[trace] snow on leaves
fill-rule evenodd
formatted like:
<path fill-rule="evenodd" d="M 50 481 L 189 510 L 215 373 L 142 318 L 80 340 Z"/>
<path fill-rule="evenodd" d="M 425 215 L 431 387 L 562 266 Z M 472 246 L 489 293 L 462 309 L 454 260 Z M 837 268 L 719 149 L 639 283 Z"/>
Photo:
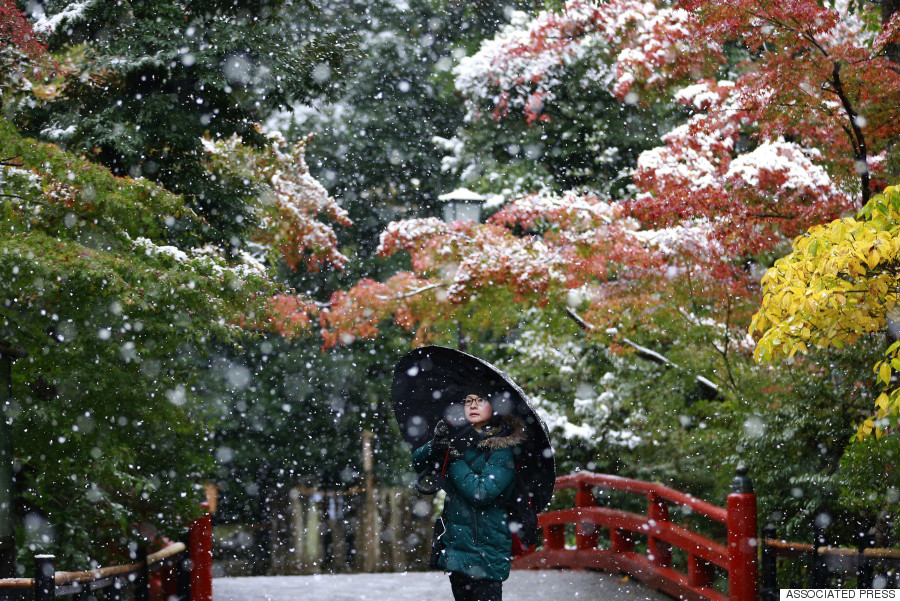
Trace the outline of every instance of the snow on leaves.
<path fill-rule="evenodd" d="M 142 252 L 147 256 L 166 257 L 172 261 L 162 261 L 185 271 L 193 270 L 202 275 L 220 277 L 229 274 L 241 279 L 245 279 L 253 276 L 262 278 L 268 276 L 268 271 L 266 267 L 246 252 L 239 252 L 238 257 L 241 262 L 230 266 L 224 259 L 225 253 L 222 249 L 209 245 L 203 247 L 184 250 L 172 245 L 157 245 L 152 240 L 142 237 L 137 237 L 133 243 L 135 249 Z"/>
<path fill-rule="evenodd" d="M 572 1 L 558 14 L 545 11 L 530 21 L 521 18 L 457 67 L 457 87 L 467 98 L 472 119 L 487 107 L 499 118 L 514 108 L 523 111 L 528 121 L 551 114 L 555 88 L 565 80 L 567 63 L 589 57 L 605 73 L 581 85 L 604 86 L 625 102 L 648 99 L 672 89 L 675 99 L 691 109 L 694 116 L 662 138 L 664 146 L 642 153 L 633 176 L 640 192 L 627 208 L 647 228 L 683 228 L 694 232 L 705 229 L 712 240 L 686 246 L 717 248 L 715 253 L 690 254 L 720 277 L 726 272 L 742 280 L 747 276 L 733 266 L 733 259 L 775 249 L 812 224 L 833 218 L 857 201 L 849 190 L 857 171 L 851 168 L 857 156 L 843 130 L 847 120 L 839 103 L 813 99 L 814 111 L 805 106 L 811 101 L 791 101 L 791 119 L 772 113 L 795 82 L 765 64 L 748 61 L 746 72 L 734 81 L 715 81 L 701 77 L 723 63 L 722 44 L 734 40 L 735 31 L 754 30 L 753 24 L 728 22 L 733 13 L 711 10 L 705 3 L 658 9 L 649 3 L 623 1 L 600 4 Z M 826 19 L 797 34 L 793 44 L 809 43 L 808 36 L 823 35 L 823 43 L 848 44 L 861 29 L 853 17 L 810 7 L 809 11 Z M 753 17 L 758 30 L 767 21 Z M 827 124 L 817 111 L 827 110 Z M 868 160 L 873 169 L 880 162 Z M 785 52 L 772 59 L 784 60 Z"/>
<path fill-rule="evenodd" d="M 83 0 L 67 3 L 63 9 L 50 16 L 45 14 L 40 4 L 35 3 L 35 13 L 32 15 L 35 20 L 34 30 L 47 34 L 51 34 L 57 30 L 59 26 L 82 18 L 86 10 L 96 4 L 98 0 Z"/>
<path fill-rule="evenodd" d="M 574 291 L 579 303 L 595 304 L 614 296 L 617 302 L 629 296 L 631 304 L 644 295 L 640 288 L 650 278 L 665 279 L 667 254 L 655 240 L 639 235 L 637 222 L 623 214 L 623 207 L 589 194 L 568 193 L 561 195 L 542 193 L 511 200 L 485 224 L 462 221 L 447 224 L 435 218 L 408 220 L 392 223 L 382 237 L 379 252 L 386 257 L 402 251 L 409 254 L 413 271 L 400 273 L 383 283 L 365 279 L 347 291 L 336 292 L 320 318 L 326 347 L 378 335 L 378 322 L 392 316 L 397 324 L 408 329 L 418 328 L 419 340 L 427 339 L 431 325 L 451 320 L 460 307 L 475 306 L 487 295 L 502 289 L 523 306 L 543 307 L 568 303 Z"/>
<path fill-rule="evenodd" d="M 257 212 L 260 225 L 253 237 L 256 242 L 279 252 L 290 268 L 295 269 L 302 263 L 307 270 L 316 271 L 325 263 L 340 268 L 348 260 L 337 248 L 337 238 L 332 227 L 318 218 L 323 217 L 343 226 L 353 225 L 347 214 L 310 173 L 305 160 L 306 140 L 289 147 L 279 132 L 269 134 L 269 144 L 259 151 L 246 146 L 238 136 L 216 141 L 205 140 L 204 145 L 210 156 L 219 157 L 250 178 L 261 182 L 264 186 Z"/>
<path fill-rule="evenodd" d="M 402 271 L 382 283 L 365 277 L 347 291 L 338 291 L 333 294 L 330 303 L 320 312 L 319 321 L 322 327 L 323 347 L 328 348 L 342 344 L 349 344 L 358 339 L 375 339 L 379 334 L 379 323 L 393 316 L 394 322 L 410 331 L 417 325 L 426 326 L 422 321 L 433 323 L 429 316 L 446 312 L 447 296 L 443 290 L 444 284 L 437 279 L 421 278 L 410 272 Z M 423 343 L 428 340 L 427 327 L 420 327 L 416 342 Z"/>
<path fill-rule="evenodd" d="M 27 78 L 39 76 L 42 69 L 51 66 L 52 61 L 49 56 L 45 42 L 13 0 L 0 0 L 0 80 L 4 88 L 16 90 L 30 87 Z"/>
<path fill-rule="evenodd" d="M 688 0 L 682 4 L 697 17 L 697 35 L 709 37 L 719 43 L 737 42 L 748 50 L 748 59 L 740 66 L 743 73 L 735 82 L 745 101 L 741 106 L 758 129 L 759 138 L 766 141 L 788 136 L 807 148 L 818 148 L 834 179 L 839 182 L 858 182 L 858 202 L 865 204 L 872 189 L 881 189 L 887 182 L 871 181 L 870 172 L 881 165 L 871 157 L 878 157 L 900 134 L 900 124 L 895 117 L 896 99 L 900 91 L 900 71 L 883 53 L 884 45 L 897 37 L 896 15 L 883 26 L 880 34 L 846 3 L 821 4 L 808 0 L 777 1 L 733 0 L 713 3 L 702 0 Z"/>
<path fill-rule="evenodd" d="M 443 235 L 435 235 L 434 219 L 428 219 L 424 228 L 416 220 L 392 227 L 383 239 L 379 252 L 386 257 L 401 249 L 409 253 L 415 270 L 430 277 L 439 277 L 446 283 L 448 300 L 458 303 L 472 298 L 480 288 L 487 286 L 505 286 L 519 296 L 545 293 L 565 280 L 560 267 L 561 257 L 555 256 L 541 238 L 534 236 L 517 237 L 505 228 L 492 223 L 480 225 L 471 222 L 457 221 L 445 226 Z"/>
<path fill-rule="evenodd" d="M 674 98 L 698 111 L 688 121 L 663 137 L 664 146 L 643 153 L 638 161 L 634 179 L 642 191 L 631 205 L 633 214 L 647 226 L 670 227 L 684 220 L 705 219 L 712 225 L 712 234 L 723 243 L 727 261 L 731 257 L 764 252 L 777 247 L 810 225 L 829 219 L 852 206 L 854 199 L 840 183 L 834 181 L 821 163 L 822 151 L 780 138 L 759 141 L 756 147 L 742 153 L 739 149 L 748 113 L 744 108 L 753 104 L 746 89 L 727 81 L 702 81 L 680 90 Z"/>
<path fill-rule="evenodd" d="M 486 41 L 475 55 L 463 59 L 455 70 L 457 88 L 467 99 L 468 119 L 477 119 L 487 110 L 495 118 L 503 118 L 513 109 L 523 112 L 528 122 L 551 119 L 541 111 L 556 98 L 554 89 L 566 78 L 565 66 L 577 61 L 584 61 L 590 64 L 584 85 L 602 86 L 621 99 L 637 102 L 637 93 L 656 91 L 666 81 L 661 72 L 684 73 L 707 69 L 710 58 L 718 56 L 718 46 L 693 43 L 690 13 L 680 9 L 658 8 L 651 3 L 634 0 L 617 0 L 601 3 L 572 0 L 558 13 L 545 10 L 529 21 L 522 13 L 493 40 Z"/>

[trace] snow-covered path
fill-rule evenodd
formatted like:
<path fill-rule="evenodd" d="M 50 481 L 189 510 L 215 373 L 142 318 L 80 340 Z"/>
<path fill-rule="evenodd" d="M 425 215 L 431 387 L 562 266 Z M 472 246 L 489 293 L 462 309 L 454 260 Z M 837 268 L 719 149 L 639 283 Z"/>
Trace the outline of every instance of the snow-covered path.
<path fill-rule="evenodd" d="M 313 600 L 342 601 L 453 601 L 447 576 L 439 572 L 408 572 L 410 573 L 218 578 L 213 581 L 214 601 L 298 601 Z M 512 600 L 529 599 L 544 601 L 576 601 L 580 599 L 611 601 L 672 601 L 669 597 L 643 587 L 638 583 L 618 576 L 598 572 L 541 570 L 537 571 L 513 571 L 503 588 L 504 598 Z"/>

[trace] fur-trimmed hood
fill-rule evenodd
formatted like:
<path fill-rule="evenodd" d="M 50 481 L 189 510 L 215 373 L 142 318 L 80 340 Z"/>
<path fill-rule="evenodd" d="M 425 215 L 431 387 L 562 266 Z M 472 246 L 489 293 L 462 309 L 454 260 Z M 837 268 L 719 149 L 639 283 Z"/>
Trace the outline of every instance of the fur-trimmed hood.
<path fill-rule="evenodd" d="M 518 445 L 526 440 L 526 435 L 523 421 L 518 417 L 510 415 L 506 415 L 494 420 L 483 428 L 480 434 L 482 438 L 477 444 L 478 448 L 490 451 L 494 451 L 505 448 L 510 448 Z"/>

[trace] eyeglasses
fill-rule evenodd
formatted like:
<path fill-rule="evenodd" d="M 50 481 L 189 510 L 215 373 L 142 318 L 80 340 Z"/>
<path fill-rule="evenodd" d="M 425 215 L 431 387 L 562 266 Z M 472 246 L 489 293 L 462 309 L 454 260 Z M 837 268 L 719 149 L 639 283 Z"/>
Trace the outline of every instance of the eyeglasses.
<path fill-rule="evenodd" d="M 464 405 L 467 407 L 481 407 L 485 406 L 488 402 L 486 399 L 473 395 L 464 398 Z"/>

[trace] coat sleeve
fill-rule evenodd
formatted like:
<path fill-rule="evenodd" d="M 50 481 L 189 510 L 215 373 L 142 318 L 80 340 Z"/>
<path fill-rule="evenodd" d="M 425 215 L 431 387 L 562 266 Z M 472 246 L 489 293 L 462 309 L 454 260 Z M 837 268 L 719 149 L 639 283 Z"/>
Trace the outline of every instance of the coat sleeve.
<path fill-rule="evenodd" d="M 431 440 L 414 451 L 412 460 L 414 472 L 419 473 L 426 469 L 431 452 Z"/>
<path fill-rule="evenodd" d="M 515 477 L 515 465 L 511 451 L 505 449 L 491 454 L 484 469 L 480 474 L 473 471 L 465 461 L 459 460 L 453 463 L 449 469 L 449 473 L 453 483 L 465 501 L 475 507 L 482 507 L 490 504 L 496 500 L 513 481 Z"/>

